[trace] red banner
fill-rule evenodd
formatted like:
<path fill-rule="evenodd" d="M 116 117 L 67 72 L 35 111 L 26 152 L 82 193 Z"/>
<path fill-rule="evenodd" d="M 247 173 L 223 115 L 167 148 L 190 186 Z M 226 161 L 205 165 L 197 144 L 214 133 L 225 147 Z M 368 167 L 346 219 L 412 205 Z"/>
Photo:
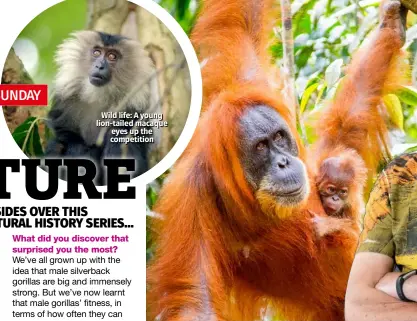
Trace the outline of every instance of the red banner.
<path fill-rule="evenodd" d="M 36 85 L 20 84 L 6 85 L 2 84 L 0 87 L 0 106 L 48 106 L 48 85 Z"/>

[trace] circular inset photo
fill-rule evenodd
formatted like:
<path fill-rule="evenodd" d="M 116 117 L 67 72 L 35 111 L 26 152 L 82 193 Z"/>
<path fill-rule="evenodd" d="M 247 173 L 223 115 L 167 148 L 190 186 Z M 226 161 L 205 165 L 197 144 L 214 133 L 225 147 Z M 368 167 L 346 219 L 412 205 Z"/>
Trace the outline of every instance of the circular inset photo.
<path fill-rule="evenodd" d="M 87 158 L 95 163 L 97 172 L 95 181 L 97 185 L 106 185 L 106 179 L 104 159 L 135 159 L 135 168 L 131 172 L 133 178 L 146 172 L 163 159 L 176 143 L 182 133 L 189 114 L 192 89 L 188 58 L 174 35 L 161 20 L 142 7 L 124 0 L 110 1 L 84 0 L 67 0 L 48 9 L 34 19 L 19 35 L 9 53 L 2 74 L 2 85 L 12 85 L 3 87 L 1 91 L 4 116 L 14 140 L 29 158 Z M 66 179 L 64 170 L 61 178 Z"/>

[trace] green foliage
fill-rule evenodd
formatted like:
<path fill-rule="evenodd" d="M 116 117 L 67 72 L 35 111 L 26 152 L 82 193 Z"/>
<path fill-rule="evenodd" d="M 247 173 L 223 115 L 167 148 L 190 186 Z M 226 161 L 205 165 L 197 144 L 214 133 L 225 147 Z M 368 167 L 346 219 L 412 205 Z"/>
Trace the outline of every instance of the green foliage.
<path fill-rule="evenodd" d="M 413 106 L 417 106 L 417 89 L 413 87 L 409 86 L 402 86 L 402 87 L 396 94 L 401 101 L 408 105 Z"/>
<path fill-rule="evenodd" d="M 323 105 L 324 101 L 332 98 L 344 74 L 345 69 L 355 51 L 362 45 L 371 31 L 377 26 L 379 18 L 379 1 L 371 0 L 358 1 L 354 0 L 294 0 L 292 3 L 295 64 L 296 78 L 295 83 L 308 143 L 315 141 L 313 128 L 319 116 L 319 110 Z M 417 90 L 413 87 L 405 87 L 383 99 L 388 105 L 388 113 L 390 117 L 391 125 L 403 131 L 402 137 L 394 143 L 409 143 L 417 140 Z M 417 36 L 417 18 L 410 14 L 408 20 L 410 27 L 407 32 L 407 42 L 405 47 L 410 53 L 411 58 L 415 56 L 417 48 L 416 42 Z M 279 61 L 282 57 L 283 49 L 283 43 L 279 41 L 271 47 L 273 58 Z"/>
<path fill-rule="evenodd" d="M 15 129 L 12 135 L 15 141 L 24 153 L 29 156 L 34 156 L 39 157 L 43 155 L 43 151 L 40 137 L 39 132 L 39 119 L 34 117 L 29 117 L 19 126 Z"/>
<path fill-rule="evenodd" d="M 146 260 L 147 262 L 154 257 L 155 245 L 154 234 L 152 230 L 153 222 L 154 218 L 150 216 L 147 216 L 146 219 Z"/>
<path fill-rule="evenodd" d="M 153 229 L 153 225 L 156 220 L 164 219 L 157 213 L 153 212 L 153 208 L 157 200 L 159 192 L 165 180 L 169 173 L 169 172 L 164 173 L 164 174 L 147 186 L 147 216 L 146 233 L 147 247 L 146 255 L 147 261 L 153 257 L 155 242 L 154 244 L 155 236 Z"/>
<path fill-rule="evenodd" d="M 314 83 L 305 90 L 302 96 L 301 102 L 300 105 L 300 111 L 302 114 L 305 110 L 308 102 L 313 92 L 318 88 L 320 84 L 317 82 L 315 83 Z"/>
<path fill-rule="evenodd" d="M 51 85 L 56 71 L 56 67 L 53 61 L 54 54 L 58 45 L 74 31 L 85 29 L 87 21 L 87 4 L 88 0 L 65 0 L 48 9 L 31 21 L 22 31 L 18 36 L 18 40 L 29 40 L 36 46 L 38 53 L 37 67 L 29 73 L 35 83 L 45 83 Z M 186 32 L 190 32 L 195 20 L 197 9 L 197 0 L 154 0 L 172 14 Z M 27 61 L 23 61 L 25 65 L 30 65 Z"/>
<path fill-rule="evenodd" d="M 190 5 L 191 0 L 180 0 L 179 2 L 178 0 L 176 6 L 177 18 L 180 20 L 184 19 L 186 15 L 188 9 Z"/>
<path fill-rule="evenodd" d="M 404 120 L 401 103 L 399 98 L 397 95 L 393 94 L 389 94 L 382 98 L 383 99 L 389 115 L 392 122 L 395 126 L 396 127 L 402 130 L 404 129 Z"/>
<path fill-rule="evenodd" d="M 158 3 L 170 13 L 179 23 L 186 33 L 190 33 L 191 30 L 196 18 L 198 9 L 198 0 L 153 0 Z"/>
<path fill-rule="evenodd" d="M 42 83 L 51 84 L 57 68 L 53 62 L 53 58 L 57 47 L 64 39 L 68 37 L 71 32 L 84 29 L 87 21 L 87 0 L 65 0 L 48 9 L 32 20 L 22 31 L 17 38 L 21 40 L 26 39 L 32 41 L 36 46 L 39 56 L 37 67 L 35 72 L 31 72 L 30 74 L 35 83 Z M 26 66 L 27 61 L 23 61 Z"/>

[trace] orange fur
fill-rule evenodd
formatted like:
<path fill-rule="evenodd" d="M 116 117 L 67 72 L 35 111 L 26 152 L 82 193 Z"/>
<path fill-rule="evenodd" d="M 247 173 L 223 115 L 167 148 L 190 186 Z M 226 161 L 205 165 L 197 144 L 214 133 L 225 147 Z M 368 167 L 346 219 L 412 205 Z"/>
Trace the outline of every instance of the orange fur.
<path fill-rule="evenodd" d="M 266 50 L 270 28 L 268 17 L 275 0 L 258 1 L 238 0 L 206 0 L 193 34 L 193 42 L 205 64 L 203 68 L 204 90 L 204 112 L 190 144 L 163 187 L 155 210 L 164 216 L 156 228 L 159 235 L 156 257 L 148 270 L 148 298 L 149 320 L 172 321 L 252 321 L 261 319 L 269 308 L 276 317 L 289 321 L 343 321 L 343 305 L 346 285 L 357 242 L 357 234 L 352 232 L 353 224 L 348 223 L 326 235 L 317 236 L 316 219 L 312 213 L 325 216 L 314 180 L 310 180 L 311 191 L 308 201 L 296 207 L 284 208 L 268 195 L 255 195 L 247 182 L 240 162 L 238 141 L 239 135 L 239 119 L 246 108 L 260 103 L 276 110 L 288 123 L 300 149 L 300 158 L 307 163 L 305 150 L 292 123 L 290 110 L 269 80 Z M 320 131 L 325 137 L 323 149 L 328 154 L 338 150 L 345 151 L 347 147 L 357 150 L 370 167 L 376 164 L 368 160 L 369 151 L 354 139 L 363 137 L 356 133 L 357 125 L 364 129 L 376 115 L 367 107 L 365 94 L 363 106 L 347 97 L 337 99 L 326 119 L 330 129 Z M 354 91 L 353 84 L 347 79 L 348 92 L 357 97 L 362 91 L 361 87 Z M 380 66 L 375 63 L 370 78 L 384 77 L 384 73 L 375 72 Z M 361 107 L 360 117 L 349 117 L 350 113 Z M 314 166 L 308 169 L 309 177 L 314 177 Z M 376 124 L 375 135 L 382 125 Z M 384 46 L 378 48 L 393 52 Z M 386 61 L 376 57 L 380 64 Z M 358 76 L 353 67 L 356 82 Z M 361 65 L 368 71 L 366 64 Z"/>
<path fill-rule="evenodd" d="M 401 52 L 403 41 L 400 36 L 401 23 L 397 16 L 393 16 L 392 9 L 386 15 L 381 25 L 374 33 L 367 45 L 355 55 L 349 68 L 347 75 L 343 80 L 334 100 L 322 115 L 317 131 L 318 140 L 314 147 L 316 160 L 316 164 L 320 164 L 324 159 L 336 154 L 343 148 L 350 148 L 356 150 L 365 163 L 367 171 L 368 180 L 372 181 L 380 164 L 387 156 L 385 147 L 388 143 L 388 131 L 384 119 L 384 114 L 381 110 L 383 95 L 393 91 L 403 84 L 407 84 L 408 69 L 403 52 Z"/>
<path fill-rule="evenodd" d="M 403 32 L 398 9 L 399 4 L 391 1 L 385 1 L 381 10 L 384 16 L 380 26 L 374 33 L 367 45 L 355 55 L 349 68 L 346 76 L 343 80 L 334 100 L 323 113 L 317 131 L 318 140 L 312 148 L 311 158 L 318 168 L 327 159 L 334 156 L 345 158 L 345 163 L 351 163 L 355 171 L 355 178 L 349 186 L 350 203 L 349 214 L 359 225 L 361 207 L 364 194 L 368 195 L 378 167 L 387 160 L 388 132 L 385 122 L 385 111 L 380 107 L 383 107 L 382 97 L 396 89 L 401 85 L 407 83 L 409 74 L 404 54 L 401 49 L 404 40 L 401 36 Z M 315 173 L 315 179 L 316 185 L 323 173 Z"/>

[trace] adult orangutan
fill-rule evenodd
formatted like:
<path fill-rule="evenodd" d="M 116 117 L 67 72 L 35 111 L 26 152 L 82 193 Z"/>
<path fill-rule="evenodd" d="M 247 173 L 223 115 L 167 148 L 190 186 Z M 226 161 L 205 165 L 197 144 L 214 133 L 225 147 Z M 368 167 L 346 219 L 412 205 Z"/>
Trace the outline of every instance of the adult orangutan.
<path fill-rule="evenodd" d="M 164 218 L 156 228 L 159 236 L 156 256 L 148 271 L 148 293 L 149 321 L 252 321 L 261 319 L 267 312 L 285 321 L 343 321 L 343 304 L 347 280 L 357 241 L 356 221 L 326 216 L 315 183 L 315 169 L 319 162 L 349 148 L 358 154 L 372 174 L 383 153 L 380 142 L 386 135 L 384 121 L 377 108 L 387 84 L 403 42 L 404 31 L 400 22 L 400 3 L 393 0 L 385 9 L 381 24 L 374 38 L 355 59 L 333 104 L 327 108 L 324 126 L 330 127 L 320 129 L 319 147 L 309 160 L 292 121 L 291 106 L 286 106 L 269 74 L 271 70 L 267 53 L 268 39 L 276 12 L 272 0 L 205 0 L 192 39 L 203 65 L 204 95 L 204 111 L 192 141 L 167 180 L 155 209 Z"/>

